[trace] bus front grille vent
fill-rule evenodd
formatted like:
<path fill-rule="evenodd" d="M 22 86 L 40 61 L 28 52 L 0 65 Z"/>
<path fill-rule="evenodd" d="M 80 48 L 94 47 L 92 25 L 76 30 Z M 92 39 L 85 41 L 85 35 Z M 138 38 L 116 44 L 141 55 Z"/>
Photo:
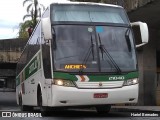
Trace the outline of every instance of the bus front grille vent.
<path fill-rule="evenodd" d="M 80 88 L 92 88 L 90 89 L 95 88 L 118 88 L 123 86 L 123 82 L 125 81 L 110 81 L 108 82 L 76 82 L 77 87 Z"/>

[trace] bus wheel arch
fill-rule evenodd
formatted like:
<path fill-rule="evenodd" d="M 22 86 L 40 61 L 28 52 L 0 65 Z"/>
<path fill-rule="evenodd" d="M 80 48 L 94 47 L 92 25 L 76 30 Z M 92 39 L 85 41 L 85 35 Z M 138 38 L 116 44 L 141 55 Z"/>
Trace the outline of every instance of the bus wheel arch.
<path fill-rule="evenodd" d="M 47 107 L 43 106 L 43 102 L 42 91 L 40 84 L 38 84 L 37 89 L 37 105 L 39 108 L 43 116 L 44 114 L 44 117 L 47 113 Z"/>

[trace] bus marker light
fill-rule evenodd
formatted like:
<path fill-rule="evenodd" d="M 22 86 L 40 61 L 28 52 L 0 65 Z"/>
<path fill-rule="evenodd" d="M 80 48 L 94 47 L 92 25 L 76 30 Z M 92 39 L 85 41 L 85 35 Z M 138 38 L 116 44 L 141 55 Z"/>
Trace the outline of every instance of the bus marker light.
<path fill-rule="evenodd" d="M 103 86 L 102 82 L 100 82 L 99 85 L 101 88 Z"/>

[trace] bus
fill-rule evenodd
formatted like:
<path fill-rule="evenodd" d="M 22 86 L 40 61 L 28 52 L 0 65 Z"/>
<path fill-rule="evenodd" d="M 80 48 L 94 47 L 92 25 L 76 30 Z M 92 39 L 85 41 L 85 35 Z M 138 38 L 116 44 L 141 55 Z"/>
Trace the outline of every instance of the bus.
<path fill-rule="evenodd" d="M 137 103 L 138 97 L 139 81 L 138 76 L 138 68 L 136 52 L 136 48 L 148 43 L 148 28 L 146 23 L 138 22 L 130 23 L 126 13 L 122 6 L 98 3 L 84 2 L 62 2 L 60 3 L 53 3 L 47 8 L 36 26 L 25 47 L 17 64 L 16 87 L 16 95 L 17 103 L 23 111 L 28 110 L 33 110 L 34 107 L 38 107 L 42 111 L 46 111 L 51 108 L 76 107 L 95 107 L 98 113 L 109 113 L 112 104 Z M 141 43 L 137 45 L 135 43 L 135 38 L 133 32 L 133 27 L 138 27 L 141 38 Z"/>

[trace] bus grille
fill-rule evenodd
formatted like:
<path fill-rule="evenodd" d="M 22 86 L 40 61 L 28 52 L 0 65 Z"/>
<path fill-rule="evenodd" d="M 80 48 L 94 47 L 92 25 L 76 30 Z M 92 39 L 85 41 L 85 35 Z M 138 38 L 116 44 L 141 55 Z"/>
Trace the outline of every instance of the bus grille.
<path fill-rule="evenodd" d="M 118 88 L 123 86 L 123 82 L 125 81 L 114 81 L 110 82 L 76 82 L 77 87 L 80 88 Z"/>

